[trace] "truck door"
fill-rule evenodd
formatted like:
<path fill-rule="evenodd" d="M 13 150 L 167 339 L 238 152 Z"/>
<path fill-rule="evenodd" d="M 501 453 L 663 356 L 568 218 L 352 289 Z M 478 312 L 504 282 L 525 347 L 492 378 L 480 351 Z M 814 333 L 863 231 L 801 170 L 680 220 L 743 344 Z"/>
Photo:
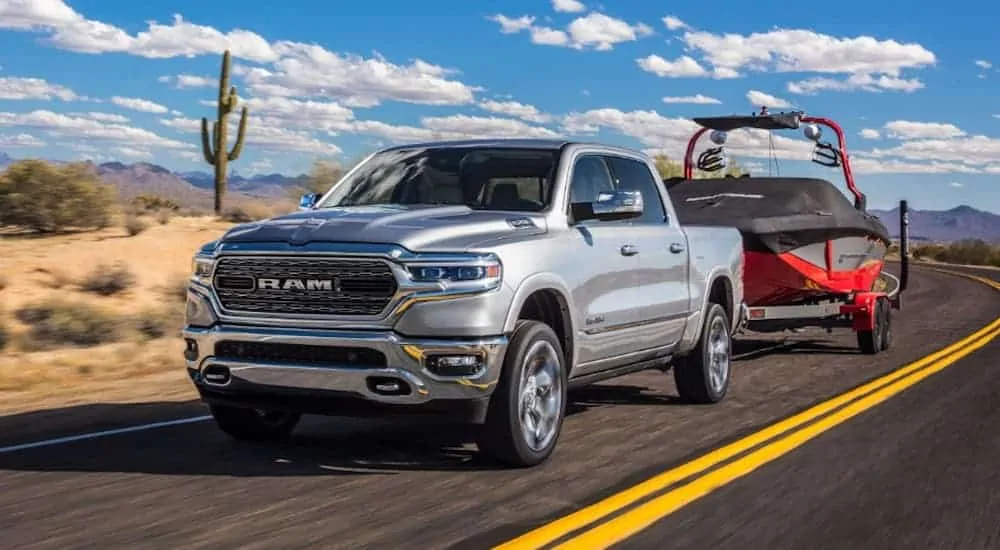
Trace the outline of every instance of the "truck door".
<path fill-rule="evenodd" d="M 628 354 L 635 351 L 635 325 L 642 315 L 640 308 L 644 300 L 636 290 L 635 275 L 640 265 L 640 258 L 633 250 L 638 234 L 627 221 L 601 221 L 590 219 L 575 223 L 568 231 L 565 270 L 579 317 L 573 320 L 579 349 L 576 374 L 585 374 L 628 362 Z M 610 172 L 603 156 L 585 153 L 575 159 L 570 178 L 570 202 L 594 202 L 599 192 L 615 189 Z"/>
<path fill-rule="evenodd" d="M 635 287 L 642 298 L 636 310 L 639 322 L 633 336 L 637 351 L 677 344 L 682 336 L 690 308 L 688 274 L 689 259 L 686 236 L 676 221 L 668 220 L 663 196 L 653 174 L 645 162 L 624 156 L 606 156 L 617 188 L 641 191 L 644 202 L 643 216 L 630 220 L 630 236 L 637 248 L 640 268 L 635 274 Z"/>

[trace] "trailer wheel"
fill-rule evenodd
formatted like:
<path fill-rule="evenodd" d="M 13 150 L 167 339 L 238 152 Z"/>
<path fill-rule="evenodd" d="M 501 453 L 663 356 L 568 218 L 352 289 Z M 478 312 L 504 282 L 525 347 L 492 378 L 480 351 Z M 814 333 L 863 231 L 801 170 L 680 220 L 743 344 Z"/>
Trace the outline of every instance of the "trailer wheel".
<path fill-rule="evenodd" d="M 892 342 L 892 305 L 887 297 L 880 297 L 878 301 L 882 307 L 884 315 L 881 336 L 881 350 L 884 351 L 890 349 Z"/>
<path fill-rule="evenodd" d="M 857 338 L 859 347 L 864 354 L 874 355 L 886 350 L 891 344 L 891 319 L 890 306 L 886 297 L 880 297 L 876 300 L 874 316 L 874 325 L 873 330 L 863 330 L 857 332 Z"/>

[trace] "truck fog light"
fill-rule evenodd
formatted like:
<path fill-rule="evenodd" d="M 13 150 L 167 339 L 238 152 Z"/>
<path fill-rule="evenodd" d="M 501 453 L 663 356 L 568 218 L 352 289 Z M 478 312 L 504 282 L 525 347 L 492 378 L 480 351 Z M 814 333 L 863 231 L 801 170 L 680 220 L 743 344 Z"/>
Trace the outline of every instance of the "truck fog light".
<path fill-rule="evenodd" d="M 478 354 L 460 354 L 452 355 L 428 355 L 425 359 L 425 366 L 431 373 L 441 376 L 469 376 L 477 374 L 483 369 L 485 365 L 484 358 Z"/>
<path fill-rule="evenodd" d="M 197 342 L 193 339 L 185 339 L 185 343 L 184 358 L 189 361 L 194 361 L 198 358 L 199 348 Z"/>

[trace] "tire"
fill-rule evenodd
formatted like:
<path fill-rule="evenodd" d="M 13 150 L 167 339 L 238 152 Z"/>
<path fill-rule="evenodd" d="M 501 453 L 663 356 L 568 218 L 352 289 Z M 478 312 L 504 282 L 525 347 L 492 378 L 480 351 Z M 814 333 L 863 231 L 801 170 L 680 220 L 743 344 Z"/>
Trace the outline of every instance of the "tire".
<path fill-rule="evenodd" d="M 891 318 L 890 307 L 887 299 L 881 297 L 876 300 L 874 318 L 875 325 L 872 330 L 857 331 L 857 339 L 859 347 L 864 354 L 875 355 L 888 348 L 891 343 Z"/>
<path fill-rule="evenodd" d="M 249 441 L 277 441 L 287 438 L 295 428 L 301 418 L 301 414 L 287 411 L 269 410 L 263 410 L 217 405 L 210 405 L 210 411 L 218 427 L 228 435 L 238 440 Z"/>
<path fill-rule="evenodd" d="M 506 352 L 499 382 L 490 400 L 484 424 L 478 430 L 476 440 L 480 452 L 490 459 L 511 467 L 531 467 L 546 461 L 556 447 L 564 419 L 567 399 L 567 370 L 561 342 L 552 328 L 542 322 L 522 320 L 517 323 Z M 542 441 L 537 441 L 526 433 L 526 425 L 546 411 L 549 417 L 544 421 L 550 428 L 543 433 Z M 544 396 L 535 392 L 530 404 L 526 392 L 535 387 L 537 392 L 544 392 Z M 547 411 L 532 408 L 532 403 L 544 407 Z"/>
<path fill-rule="evenodd" d="M 672 370 L 677 390 L 682 401 L 697 404 L 712 404 L 721 401 L 727 394 L 731 376 L 732 347 L 731 328 L 728 317 L 722 305 L 710 302 L 701 330 L 697 346 L 690 353 L 675 360 Z"/>

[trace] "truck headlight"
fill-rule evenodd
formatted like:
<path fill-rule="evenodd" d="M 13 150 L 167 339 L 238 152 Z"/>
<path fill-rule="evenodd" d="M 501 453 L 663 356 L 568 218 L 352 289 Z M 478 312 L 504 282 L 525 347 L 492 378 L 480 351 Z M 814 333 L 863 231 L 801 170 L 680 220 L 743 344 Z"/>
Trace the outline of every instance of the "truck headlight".
<path fill-rule="evenodd" d="M 199 257 L 195 256 L 192 261 L 192 279 L 203 284 L 208 285 L 210 284 L 214 270 L 214 260 L 210 258 Z"/>
<path fill-rule="evenodd" d="M 439 283 L 448 288 L 490 289 L 499 285 L 502 277 L 502 267 L 498 259 L 483 259 L 469 262 L 417 262 L 406 265 L 407 271 L 412 281 L 419 283 Z"/>

